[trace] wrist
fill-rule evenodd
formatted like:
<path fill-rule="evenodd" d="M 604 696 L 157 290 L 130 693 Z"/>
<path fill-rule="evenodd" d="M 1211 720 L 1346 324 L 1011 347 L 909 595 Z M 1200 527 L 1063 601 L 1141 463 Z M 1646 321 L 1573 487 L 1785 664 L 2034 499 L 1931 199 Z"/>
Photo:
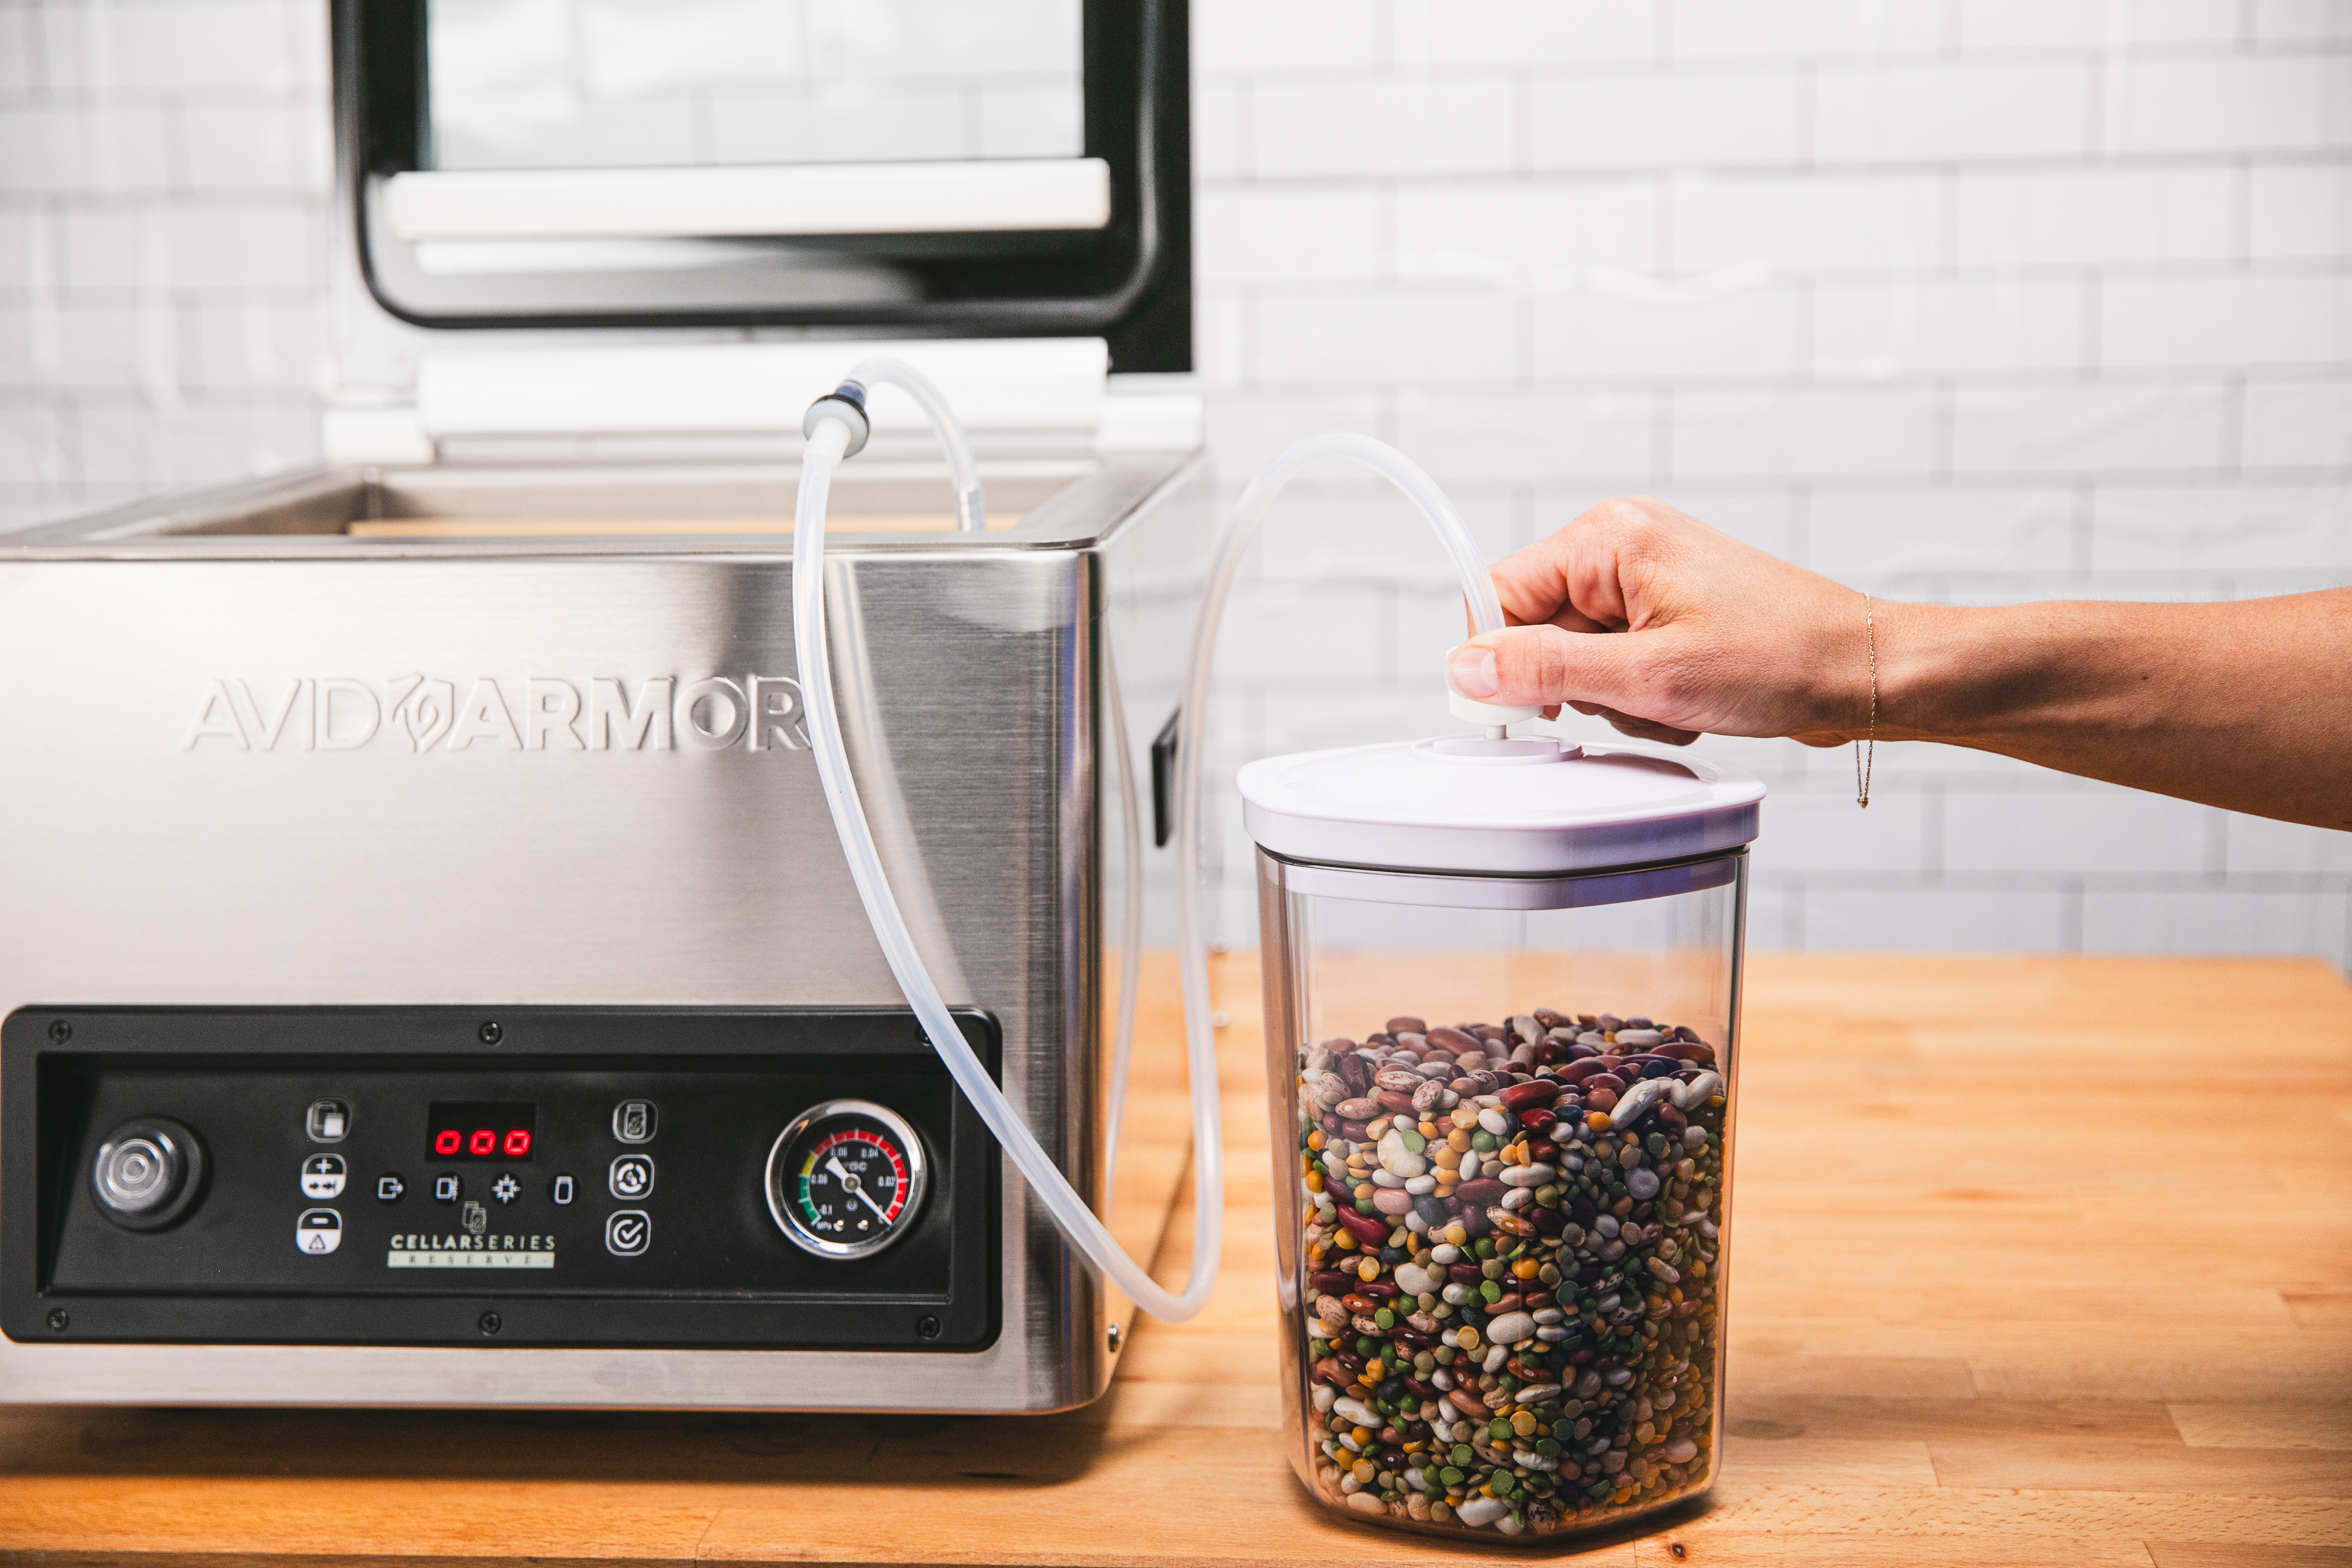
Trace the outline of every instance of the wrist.
<path fill-rule="evenodd" d="M 1906 645 L 1913 616 L 1936 607 L 1901 604 L 1838 585 L 1822 610 L 1810 661 L 1815 679 L 1810 701 L 1811 718 L 1799 737 L 1812 744 L 1840 744 L 1871 738 L 1901 739 L 1892 726 L 1893 702 L 1899 681 L 1914 689 L 1913 708 L 1919 679 L 1908 664 L 1898 667 L 1892 658 L 1895 649 Z M 1917 661 L 1916 644 L 1910 659 Z"/>
<path fill-rule="evenodd" d="M 1931 741 L 1962 744 L 1997 726 L 1999 702 L 1987 700 L 2010 684 L 1996 674 L 2021 647 L 2004 625 L 2009 609 L 1913 604 L 1893 605 L 1879 600 L 1877 620 L 1878 737 L 1892 740 Z"/>

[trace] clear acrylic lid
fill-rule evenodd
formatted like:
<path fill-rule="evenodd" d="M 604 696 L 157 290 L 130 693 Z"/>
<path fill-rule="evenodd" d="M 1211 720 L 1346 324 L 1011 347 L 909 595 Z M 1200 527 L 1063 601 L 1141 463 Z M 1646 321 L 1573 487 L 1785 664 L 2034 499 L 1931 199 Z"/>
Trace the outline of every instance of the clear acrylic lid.
<path fill-rule="evenodd" d="M 1258 846 L 1286 860 L 1472 874 L 1546 875 L 1646 864 L 1738 847 L 1756 838 L 1764 785 L 1745 771 L 1690 752 L 1630 742 L 1580 746 L 1547 735 L 1494 740 L 1459 736 L 1292 754 L 1249 763 L 1238 774 L 1246 826 Z"/>

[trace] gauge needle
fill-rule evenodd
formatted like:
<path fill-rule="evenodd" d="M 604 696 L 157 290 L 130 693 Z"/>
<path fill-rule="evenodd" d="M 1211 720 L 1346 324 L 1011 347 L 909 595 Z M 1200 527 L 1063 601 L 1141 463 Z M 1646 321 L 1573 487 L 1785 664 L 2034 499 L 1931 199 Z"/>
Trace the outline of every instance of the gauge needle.
<path fill-rule="evenodd" d="M 826 1168 L 845 1189 L 856 1195 L 887 1224 L 888 1218 L 887 1212 L 866 1193 L 860 1181 L 842 1166 L 836 1155 L 828 1158 Z"/>

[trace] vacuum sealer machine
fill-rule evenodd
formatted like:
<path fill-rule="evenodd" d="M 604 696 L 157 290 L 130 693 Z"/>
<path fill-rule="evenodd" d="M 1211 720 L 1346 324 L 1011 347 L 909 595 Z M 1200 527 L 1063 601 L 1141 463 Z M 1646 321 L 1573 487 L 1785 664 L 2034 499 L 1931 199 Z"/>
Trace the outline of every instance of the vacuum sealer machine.
<path fill-rule="evenodd" d="M 1106 372 L 1190 368 L 1182 5 L 1083 6 L 1083 156 L 966 164 L 544 171 L 436 168 L 426 105 L 436 57 L 422 4 L 337 5 L 336 386 L 322 467 L 39 529 L 0 543 L 0 1401 L 1046 1410 L 1087 1401 L 1107 1384 L 1124 1310 L 1048 1225 L 924 1041 L 860 912 L 810 763 L 793 658 L 789 530 L 801 409 L 881 338 L 944 387 L 971 429 L 991 509 L 985 531 L 957 529 L 945 469 L 913 404 L 875 397 L 873 449 L 835 481 L 825 622 L 850 763 L 918 942 L 971 1042 L 1064 1171 L 1104 1209 L 1107 1079 L 1126 880 L 1120 813 L 1169 708 L 1212 526 L 1195 405 L 1113 390 Z M 1114 1224 L 1145 1257 L 1170 1207 L 1181 1150 L 1130 1137 Z"/>

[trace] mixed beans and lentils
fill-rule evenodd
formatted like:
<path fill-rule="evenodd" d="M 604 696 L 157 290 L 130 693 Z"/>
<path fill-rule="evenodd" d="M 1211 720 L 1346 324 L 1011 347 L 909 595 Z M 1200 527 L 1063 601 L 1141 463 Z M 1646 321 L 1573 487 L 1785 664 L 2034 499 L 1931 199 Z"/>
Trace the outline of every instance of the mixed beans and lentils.
<path fill-rule="evenodd" d="M 1716 1049 L 1691 1029 L 1628 1017 L 1538 1009 L 1497 1024 L 1432 1025 L 1400 1016 L 1360 1042 L 1337 1037 L 1298 1053 L 1297 1169 L 1305 1278 L 1299 1298 L 1308 1468 L 1329 1501 L 1359 1513 L 1423 1526 L 1539 1536 L 1611 1521 L 1704 1489 L 1714 1452 L 1726 1083 Z"/>

